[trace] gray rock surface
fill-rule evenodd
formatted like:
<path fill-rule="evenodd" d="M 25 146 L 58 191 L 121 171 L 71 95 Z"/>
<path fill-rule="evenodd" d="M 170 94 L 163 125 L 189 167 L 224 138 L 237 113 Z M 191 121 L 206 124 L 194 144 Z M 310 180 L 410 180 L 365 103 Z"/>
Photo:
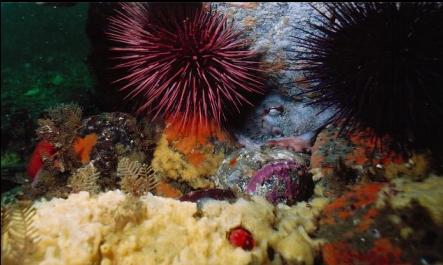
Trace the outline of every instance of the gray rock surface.
<path fill-rule="evenodd" d="M 246 35 L 252 40 L 252 49 L 263 53 L 262 62 L 271 68 L 271 76 L 274 77 L 277 86 L 276 88 L 281 94 L 292 97 L 297 99 L 296 95 L 301 91 L 302 87 L 297 81 L 302 80 L 301 73 L 295 70 L 294 49 L 297 49 L 293 36 L 303 37 L 303 33 L 293 26 L 304 28 L 308 22 L 313 22 L 319 15 L 312 6 L 308 3 L 269 2 L 265 3 L 245 2 L 237 2 L 235 3 L 213 3 L 212 5 L 219 11 L 225 13 L 234 20 L 234 25 L 240 29 L 244 30 Z M 323 5 L 320 3 L 313 3 L 315 8 L 322 9 Z"/>
<path fill-rule="evenodd" d="M 260 143 L 275 138 L 298 136 L 313 132 L 322 127 L 333 114 L 330 110 L 322 112 L 317 108 L 305 104 L 280 95 L 274 92 L 267 96 L 261 104 L 255 108 L 254 112 L 246 118 L 246 122 L 240 133 L 242 136 L 250 138 L 254 143 Z M 314 132 L 311 136 L 315 136 Z"/>
<path fill-rule="evenodd" d="M 269 84 L 273 90 L 248 118 L 244 127 L 238 134 L 240 138 L 248 138 L 258 144 L 273 138 L 296 136 L 312 132 L 323 126 L 332 114 L 332 110 L 321 113 L 318 107 L 308 106 L 303 103 L 311 101 L 306 97 L 298 95 L 306 85 L 302 83 L 304 74 L 296 70 L 298 64 L 294 59 L 297 50 L 300 50 L 295 41 L 294 36 L 303 38 L 305 34 L 296 28 L 307 28 L 308 22 L 314 22 L 319 15 L 315 8 L 322 10 L 324 6 L 320 3 L 314 3 L 312 7 L 309 3 L 296 3 L 276 2 L 266 3 L 244 2 L 236 3 L 212 3 L 213 7 L 227 15 L 238 29 L 244 31 L 248 38 L 252 40 L 251 48 L 263 54 L 262 63 L 271 80 Z"/>

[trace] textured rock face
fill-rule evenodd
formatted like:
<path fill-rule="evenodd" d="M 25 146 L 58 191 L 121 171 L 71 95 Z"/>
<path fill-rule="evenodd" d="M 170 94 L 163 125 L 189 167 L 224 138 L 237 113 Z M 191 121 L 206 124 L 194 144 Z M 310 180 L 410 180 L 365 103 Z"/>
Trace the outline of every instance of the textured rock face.
<path fill-rule="evenodd" d="M 302 37 L 301 32 L 296 30 L 293 26 L 301 27 L 315 18 L 317 14 L 314 9 L 307 3 L 258 3 L 245 2 L 241 3 L 215 3 L 211 4 L 221 12 L 227 13 L 229 17 L 234 19 L 235 25 L 244 29 L 247 36 L 253 40 L 252 49 L 263 53 L 263 66 L 270 70 L 275 78 L 277 89 L 284 95 L 295 97 L 302 87 L 299 83 L 302 79 L 301 75 L 295 69 L 294 61 L 290 59 L 294 54 L 291 50 L 295 48 L 294 37 Z M 313 4 L 317 8 L 322 8 L 322 4 Z"/>
<path fill-rule="evenodd" d="M 249 137 L 253 142 L 260 143 L 275 138 L 305 135 L 309 138 L 315 135 L 315 131 L 322 127 L 332 115 L 332 111 L 327 111 L 321 112 L 319 109 L 291 99 L 281 95 L 274 91 L 264 99 L 247 118 L 240 134 Z"/>
<path fill-rule="evenodd" d="M 213 179 L 218 188 L 227 189 L 231 190 L 242 197 L 245 194 L 260 196 L 264 197 L 270 202 L 274 204 L 283 203 L 290 205 L 308 199 L 312 195 L 313 185 L 311 175 L 307 173 L 309 155 L 302 153 L 297 153 L 284 149 L 272 148 L 272 149 L 264 147 L 260 149 L 248 148 L 240 149 L 227 156 L 219 168 Z"/>
<path fill-rule="evenodd" d="M 241 3 L 215 3 L 211 4 L 219 11 L 227 14 L 238 28 L 243 29 L 248 38 L 252 40 L 251 47 L 262 55 L 261 60 L 262 67 L 269 77 L 268 85 L 272 87 L 272 91 L 256 109 L 252 114 L 247 117 L 245 125 L 240 132 L 241 135 L 251 139 L 256 142 L 260 142 L 279 137 L 287 137 L 296 136 L 311 132 L 321 127 L 331 115 L 333 111 L 328 111 L 321 113 L 319 108 L 305 105 L 301 102 L 309 102 L 308 98 L 298 95 L 306 86 L 301 72 L 296 70 L 297 66 L 294 59 L 295 51 L 301 47 L 297 47 L 293 37 L 303 37 L 304 33 L 295 27 L 303 28 L 309 22 L 315 19 L 318 15 L 314 8 L 322 9 L 322 4 L 295 3 L 256 3 L 245 2 Z"/>

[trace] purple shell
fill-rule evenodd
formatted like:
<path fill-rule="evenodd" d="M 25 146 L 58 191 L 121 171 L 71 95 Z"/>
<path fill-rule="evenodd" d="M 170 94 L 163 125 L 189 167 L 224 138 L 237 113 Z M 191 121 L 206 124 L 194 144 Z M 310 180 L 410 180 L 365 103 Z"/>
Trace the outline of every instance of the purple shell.
<path fill-rule="evenodd" d="M 312 179 L 307 172 L 306 167 L 295 162 L 295 161 L 286 160 L 284 161 L 279 161 L 268 163 L 256 172 L 247 185 L 245 191 L 252 195 L 257 195 L 266 197 L 267 200 L 274 204 L 282 203 L 291 204 L 295 203 L 297 201 L 305 200 L 312 194 L 313 188 L 313 184 Z"/>

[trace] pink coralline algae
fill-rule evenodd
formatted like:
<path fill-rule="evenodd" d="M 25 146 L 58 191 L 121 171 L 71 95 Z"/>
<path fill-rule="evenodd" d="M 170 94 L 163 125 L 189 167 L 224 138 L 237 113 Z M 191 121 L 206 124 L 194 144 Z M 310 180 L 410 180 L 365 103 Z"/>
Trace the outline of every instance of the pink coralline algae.
<path fill-rule="evenodd" d="M 312 178 L 309 175 L 305 166 L 290 160 L 272 162 L 265 165 L 255 173 L 248 183 L 245 190 L 248 194 L 263 196 L 269 201 L 274 204 L 283 203 L 290 205 L 298 201 L 304 200 L 312 194 L 313 186 Z"/>

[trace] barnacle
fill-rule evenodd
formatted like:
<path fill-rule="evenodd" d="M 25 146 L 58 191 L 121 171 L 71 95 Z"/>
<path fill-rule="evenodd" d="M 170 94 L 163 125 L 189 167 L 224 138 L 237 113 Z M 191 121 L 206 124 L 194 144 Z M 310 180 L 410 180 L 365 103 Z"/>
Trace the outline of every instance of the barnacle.
<path fill-rule="evenodd" d="M 125 192 L 130 194 L 134 196 L 139 196 L 144 194 L 155 189 L 158 184 L 159 180 L 157 175 L 151 167 L 141 163 L 137 161 L 133 161 L 127 158 L 121 158 L 118 164 L 117 171 L 117 176 L 121 177 L 120 184 L 121 189 Z"/>

